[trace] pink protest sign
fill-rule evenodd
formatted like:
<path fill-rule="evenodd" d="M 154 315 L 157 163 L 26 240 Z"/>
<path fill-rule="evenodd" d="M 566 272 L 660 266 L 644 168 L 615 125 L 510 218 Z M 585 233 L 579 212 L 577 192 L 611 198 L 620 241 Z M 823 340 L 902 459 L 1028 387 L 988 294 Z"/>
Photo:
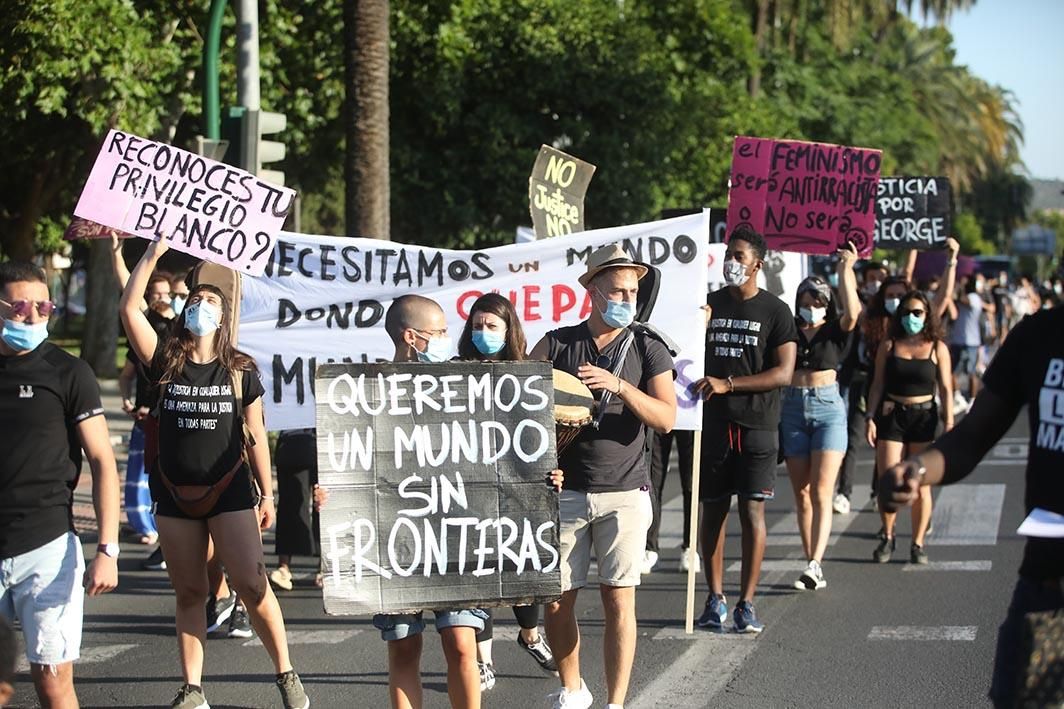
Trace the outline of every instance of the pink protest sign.
<path fill-rule="evenodd" d="M 294 201 L 294 190 L 265 183 L 252 174 L 169 145 L 113 130 L 108 133 L 75 209 L 75 215 L 150 240 L 165 238 L 172 248 L 253 276 L 261 275 L 273 249 L 274 242 Z"/>
<path fill-rule="evenodd" d="M 763 234 L 769 249 L 815 254 L 830 254 L 848 241 L 853 241 L 862 257 L 867 257 L 873 249 L 875 229 L 875 208 L 882 154 L 879 150 L 845 147 L 828 144 L 737 136 L 734 142 L 727 215 L 728 232 L 744 224 Z"/>

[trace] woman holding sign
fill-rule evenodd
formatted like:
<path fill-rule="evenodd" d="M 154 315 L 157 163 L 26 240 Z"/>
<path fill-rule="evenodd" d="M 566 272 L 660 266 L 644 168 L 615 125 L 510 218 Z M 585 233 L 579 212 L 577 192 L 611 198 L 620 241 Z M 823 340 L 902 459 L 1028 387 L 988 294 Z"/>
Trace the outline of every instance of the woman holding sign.
<path fill-rule="evenodd" d="M 799 336 L 795 369 L 790 386 L 784 389 L 780 422 L 781 442 L 791 483 L 795 493 L 799 530 L 808 566 L 794 584 L 797 589 L 819 590 L 827 586 L 821 565 L 831 531 L 836 480 L 847 448 L 847 408 L 839 390 L 836 371 L 846 355 L 860 314 L 860 304 L 854 267 L 858 254 L 852 243 L 838 251 L 839 298 L 837 304 L 828 282 L 818 276 L 807 277 L 798 287 L 795 310 Z"/>
<path fill-rule="evenodd" d="M 503 296 L 496 293 L 488 293 L 478 298 L 473 305 L 458 344 L 459 358 L 466 360 L 489 361 L 525 361 L 526 339 L 519 318 L 511 302 Z M 538 605 L 513 606 L 514 615 L 520 626 L 517 642 L 547 672 L 558 672 L 552 652 L 545 639 L 538 631 L 540 609 Z M 482 691 L 489 689 L 495 684 L 492 650 L 493 626 L 490 611 L 483 630 L 478 633 L 477 639 Z M 552 478 L 560 489 L 561 483 L 560 470 Z"/>
<path fill-rule="evenodd" d="M 207 283 L 194 286 L 170 336 L 162 341 L 138 306 L 151 272 L 167 247 L 162 239 L 149 245 L 123 291 L 120 313 L 132 347 L 141 362 L 150 362 L 149 377 L 158 384 L 158 456 L 148 475 L 164 555 L 176 598 L 176 622 L 184 683 L 170 707 L 181 709 L 208 707 L 201 685 L 206 625 L 204 607 L 209 594 L 206 568 L 210 538 L 250 616 L 252 623 L 275 666 L 276 682 L 286 709 L 306 709 L 311 704 L 289 660 L 284 623 L 279 605 L 267 582 L 260 532 L 274 522 L 271 470 L 261 397 L 264 392 L 253 359 L 235 349 L 230 339 L 231 304 L 221 290 Z"/>

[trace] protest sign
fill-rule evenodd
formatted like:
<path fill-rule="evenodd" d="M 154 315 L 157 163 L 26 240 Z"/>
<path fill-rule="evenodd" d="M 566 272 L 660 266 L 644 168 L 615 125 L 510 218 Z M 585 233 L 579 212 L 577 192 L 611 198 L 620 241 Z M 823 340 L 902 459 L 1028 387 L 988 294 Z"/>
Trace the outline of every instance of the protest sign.
<path fill-rule="evenodd" d="M 831 254 L 851 240 L 863 258 L 869 256 L 873 247 L 875 220 L 875 200 L 881 165 L 881 151 L 816 143 L 737 136 L 734 143 L 727 216 L 729 230 L 745 225 L 764 235 L 769 249 L 813 254 Z"/>
<path fill-rule="evenodd" d="M 336 614 L 413 612 L 424 609 L 454 609 L 537 603 L 555 600 L 561 595 L 558 544 L 558 495 L 545 481 L 557 464 L 551 367 L 547 362 L 484 363 L 450 362 L 438 364 L 335 364 L 319 366 L 316 376 L 318 474 L 320 483 L 329 490 L 329 501 L 321 513 L 321 550 L 326 563 L 323 588 L 326 613 Z"/>
<path fill-rule="evenodd" d="M 132 238 L 132 235 L 95 222 L 78 217 L 74 217 L 63 234 L 63 239 L 67 241 L 72 241 L 82 239 L 93 239 L 110 238 L 113 231 L 118 239 Z"/>
<path fill-rule="evenodd" d="M 770 250 L 766 254 L 763 266 L 758 273 L 758 286 L 781 299 L 794 312 L 795 298 L 798 286 L 805 277 L 809 275 L 809 259 L 803 254 Z M 723 261 L 725 257 L 727 226 L 725 210 L 713 208 L 710 212 L 710 235 L 708 292 L 712 293 L 726 286 L 723 275 Z"/>
<path fill-rule="evenodd" d="M 923 250 L 943 248 L 950 235 L 951 221 L 951 199 L 949 179 L 944 177 L 881 177 L 877 189 L 875 246 L 886 249 L 916 249 Z"/>
<path fill-rule="evenodd" d="M 242 170 L 169 145 L 111 129 L 105 140 L 75 209 L 75 215 L 150 240 L 165 238 L 172 248 L 253 276 L 261 275 L 294 199 L 294 190 L 269 184 Z"/>
<path fill-rule="evenodd" d="M 529 182 L 529 200 L 534 232 L 539 239 L 584 231 L 584 211 L 583 200 L 596 167 L 544 144 L 538 153 Z"/>
<path fill-rule="evenodd" d="M 314 366 L 328 362 L 371 362 L 391 359 L 395 349 L 384 329 L 384 314 L 395 297 L 412 292 L 434 299 L 444 308 L 452 338 L 458 339 L 475 298 L 490 291 L 504 294 L 515 304 L 530 348 L 550 330 L 579 323 L 588 318 L 594 303 L 577 279 L 586 271 L 586 260 L 595 248 L 617 242 L 634 258 L 660 269 L 662 286 L 650 321 L 681 346 L 677 366 L 678 428 L 693 430 L 701 427 L 700 399 L 688 390 L 690 383 L 701 377 L 704 365 L 704 305 L 707 279 L 708 213 L 668 220 L 592 231 L 544 240 L 471 251 L 449 250 L 375 240 L 281 233 L 262 278 L 243 281 L 239 347 L 257 360 L 265 389 L 266 421 L 271 431 L 314 426 Z"/>

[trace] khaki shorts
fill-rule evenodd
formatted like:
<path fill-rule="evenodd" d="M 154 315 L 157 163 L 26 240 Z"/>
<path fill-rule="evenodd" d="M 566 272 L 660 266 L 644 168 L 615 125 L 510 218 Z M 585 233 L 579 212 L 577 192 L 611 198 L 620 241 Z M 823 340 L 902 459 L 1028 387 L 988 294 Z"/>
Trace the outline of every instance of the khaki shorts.
<path fill-rule="evenodd" d="M 639 489 L 621 492 L 589 493 L 567 490 L 560 495 L 560 544 L 562 592 L 586 586 L 593 550 L 598 563 L 599 583 L 614 587 L 631 587 L 639 585 L 646 544 L 646 535 L 652 521 L 653 514 L 649 491 Z"/>

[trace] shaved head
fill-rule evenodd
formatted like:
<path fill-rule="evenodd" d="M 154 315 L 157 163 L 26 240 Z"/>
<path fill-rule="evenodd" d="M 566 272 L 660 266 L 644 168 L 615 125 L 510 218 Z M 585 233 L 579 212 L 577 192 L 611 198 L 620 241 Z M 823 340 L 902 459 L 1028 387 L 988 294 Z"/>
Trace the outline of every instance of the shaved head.
<path fill-rule="evenodd" d="M 404 345 L 403 334 L 405 330 L 410 329 L 425 331 L 435 330 L 441 327 L 446 328 L 446 318 L 442 308 L 435 300 L 418 295 L 411 294 L 402 296 L 394 300 L 387 312 L 385 318 L 385 328 L 396 347 Z"/>

